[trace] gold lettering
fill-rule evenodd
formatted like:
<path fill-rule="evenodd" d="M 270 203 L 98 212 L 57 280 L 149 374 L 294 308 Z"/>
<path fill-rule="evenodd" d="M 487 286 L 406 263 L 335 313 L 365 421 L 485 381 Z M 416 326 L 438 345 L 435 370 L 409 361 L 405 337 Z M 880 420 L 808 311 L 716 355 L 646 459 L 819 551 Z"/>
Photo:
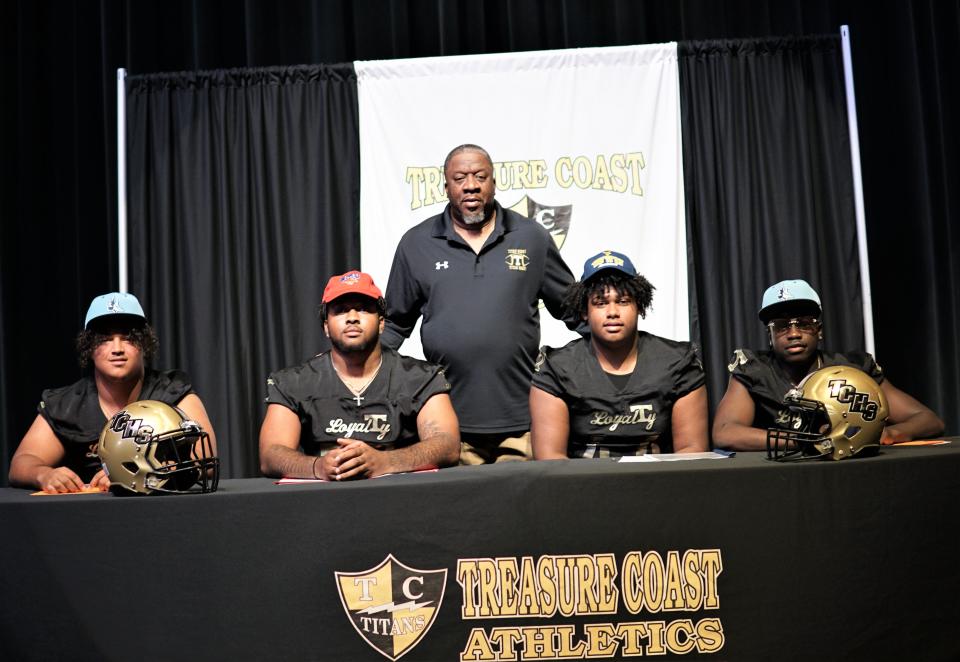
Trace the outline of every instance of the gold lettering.
<path fill-rule="evenodd" d="M 521 561 L 520 581 L 517 613 L 521 616 L 536 616 L 540 614 L 540 603 L 536 581 L 534 565 L 531 557 L 523 557 Z"/>
<path fill-rule="evenodd" d="M 666 638 L 667 646 L 671 653 L 680 654 L 685 654 L 691 651 L 695 645 L 695 638 L 693 638 L 694 628 L 692 621 L 688 619 L 682 619 L 671 622 L 666 629 Z"/>
<path fill-rule="evenodd" d="M 524 649 L 523 650 L 523 660 L 550 659 L 555 659 L 556 655 L 554 644 L 554 636 L 556 632 L 555 628 L 551 627 L 522 627 Z"/>
<path fill-rule="evenodd" d="M 557 160 L 554 168 L 555 172 L 554 174 L 558 185 L 562 188 L 566 189 L 571 187 L 572 183 L 571 174 L 572 166 L 570 157 L 562 157 Z"/>
<path fill-rule="evenodd" d="M 557 609 L 557 599 L 556 568 L 553 557 L 547 556 L 542 556 L 538 561 L 537 567 L 540 586 L 540 597 L 542 613 L 542 617 L 548 617 L 554 615 Z"/>
<path fill-rule="evenodd" d="M 620 623 L 617 627 L 617 633 L 623 642 L 623 646 L 622 653 L 624 657 L 629 656 L 638 656 L 643 654 L 644 647 L 641 642 L 648 637 L 650 633 L 646 623 L 642 622 L 634 623 Z"/>
<path fill-rule="evenodd" d="M 623 558 L 621 576 L 623 577 L 622 584 L 624 606 L 632 614 L 638 614 L 643 607 L 643 593 L 641 576 L 642 560 L 642 552 L 631 551 Z"/>
<path fill-rule="evenodd" d="M 683 584 L 682 582 L 679 555 L 677 551 L 672 550 L 668 552 L 667 558 L 665 582 L 665 593 L 664 610 L 669 611 L 683 610 L 685 608 Z"/>
<path fill-rule="evenodd" d="M 565 616 L 570 616 L 574 614 L 576 609 L 576 593 L 575 589 L 576 579 L 575 559 L 570 557 L 560 557 L 556 558 L 557 568 L 558 592 L 558 608 L 561 614 Z"/>
<path fill-rule="evenodd" d="M 684 554 L 682 563 L 683 567 L 685 586 L 685 604 L 686 610 L 691 611 L 699 610 L 703 599 L 703 584 L 699 570 L 700 568 L 700 555 L 698 550 L 687 550 Z"/>
<path fill-rule="evenodd" d="M 596 556 L 598 571 L 598 597 L 599 601 L 597 613 L 615 613 L 617 608 L 618 590 L 615 583 L 617 573 L 616 560 L 613 554 L 602 554 Z"/>
<path fill-rule="evenodd" d="M 574 626 L 559 626 L 555 628 L 559 645 L 557 650 L 556 659 L 577 659 L 583 657 L 586 644 L 580 640 L 574 647 L 573 642 L 575 631 Z"/>
<path fill-rule="evenodd" d="M 584 631 L 587 637 L 589 644 L 586 653 L 586 657 L 613 657 L 616 653 L 620 643 L 616 640 L 617 632 L 612 624 L 604 623 L 600 624 L 588 624 L 584 626 Z"/>
<path fill-rule="evenodd" d="M 594 581 L 596 572 L 594 559 L 589 556 L 582 556 L 576 558 L 577 573 L 573 576 L 577 579 L 578 589 L 578 595 L 576 609 L 578 614 L 586 614 L 597 613 L 597 601 L 594 592 Z"/>
<path fill-rule="evenodd" d="M 601 189 L 607 191 L 612 191 L 614 190 L 611 184 L 605 157 L 599 154 L 596 159 L 592 188 L 597 189 Z"/>
<path fill-rule="evenodd" d="M 497 575 L 495 562 L 489 559 L 478 559 L 479 583 L 479 597 L 480 605 L 479 614 L 481 617 L 500 616 L 500 607 L 497 592 Z"/>
<path fill-rule="evenodd" d="M 405 176 L 405 182 L 411 185 L 411 204 L 410 209 L 413 210 L 419 209 L 422 205 L 422 195 L 421 188 L 424 182 L 423 168 L 415 167 L 408 167 Z"/>
<path fill-rule="evenodd" d="M 645 623 L 649 631 L 647 653 L 649 655 L 662 655 L 667 652 L 663 640 L 663 631 L 666 624 L 662 621 L 649 621 Z"/>
<path fill-rule="evenodd" d="M 706 585 L 703 609 L 719 609 L 719 596 L 717 586 L 717 579 L 723 568 L 722 560 L 720 550 L 701 550 L 701 571 L 704 577 Z"/>
<path fill-rule="evenodd" d="M 642 152 L 630 153 L 626 155 L 627 163 L 630 167 L 632 183 L 631 193 L 639 196 L 643 196 L 643 189 L 640 184 L 640 170 L 645 169 L 645 162 Z"/>
<path fill-rule="evenodd" d="M 460 658 L 461 662 L 465 662 L 469 660 L 480 661 L 497 661 L 498 657 L 492 649 L 483 629 L 481 628 L 473 628 L 469 635 L 467 643 L 464 649 L 460 654 Z"/>
<path fill-rule="evenodd" d="M 425 196 L 424 205 L 427 206 L 437 203 L 446 201 L 447 197 L 445 191 L 445 181 L 440 167 L 428 167 L 424 168 L 425 184 Z"/>
<path fill-rule="evenodd" d="M 612 155 L 610 162 L 610 169 L 611 181 L 614 191 L 618 193 L 624 193 L 627 189 L 629 181 L 625 167 L 625 156 L 619 153 Z"/>
<path fill-rule="evenodd" d="M 725 640 L 723 629 L 720 620 L 716 618 L 700 620 L 697 625 L 697 647 L 699 652 L 704 653 L 712 653 L 717 651 L 724 646 Z"/>
<path fill-rule="evenodd" d="M 589 187 L 592 180 L 592 166 L 589 159 L 584 156 L 579 156 L 574 159 L 572 171 L 574 182 L 578 188 L 585 189 Z"/>
<path fill-rule="evenodd" d="M 650 551 L 644 557 L 643 562 L 642 579 L 644 584 L 643 589 L 645 596 L 645 602 L 647 610 L 654 614 L 662 609 L 664 597 L 664 587 L 663 583 L 664 571 L 663 561 L 658 552 Z"/>
<path fill-rule="evenodd" d="M 515 645 L 522 639 L 521 628 L 511 627 L 499 627 L 491 630 L 490 635 L 490 641 L 499 647 L 499 656 L 497 659 L 503 661 L 513 661 L 517 660 Z"/>
<path fill-rule="evenodd" d="M 517 563 L 515 558 L 503 558 L 497 560 L 500 576 L 500 588 L 501 616 L 516 616 L 518 609 L 518 597 L 516 592 L 517 568 Z"/>
<path fill-rule="evenodd" d="M 475 559 L 459 559 L 457 569 L 457 581 L 461 585 L 463 597 L 463 602 L 461 610 L 462 618 L 466 619 L 477 618 L 477 610 L 475 588 L 477 581 L 477 564 Z"/>

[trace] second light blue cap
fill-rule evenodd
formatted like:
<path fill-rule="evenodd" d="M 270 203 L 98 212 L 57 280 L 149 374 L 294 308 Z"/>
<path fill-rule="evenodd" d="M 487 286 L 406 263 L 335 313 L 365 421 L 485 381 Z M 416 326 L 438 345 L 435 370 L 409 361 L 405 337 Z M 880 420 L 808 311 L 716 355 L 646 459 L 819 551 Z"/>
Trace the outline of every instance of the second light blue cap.
<path fill-rule="evenodd" d="M 818 294 L 806 281 L 798 279 L 781 281 L 767 288 L 763 295 L 761 307 L 758 313 L 761 320 L 765 323 L 777 316 L 778 312 L 787 308 L 809 309 L 810 313 L 821 314 L 821 302 Z"/>
<path fill-rule="evenodd" d="M 591 278 L 604 269 L 611 269 L 619 271 L 631 277 L 637 276 L 637 272 L 632 262 L 627 256 L 617 252 L 607 250 L 587 259 L 584 264 L 584 269 L 580 282 L 584 282 Z"/>
<path fill-rule="evenodd" d="M 146 317 L 139 301 L 133 294 L 120 292 L 113 292 L 95 297 L 91 303 L 86 314 L 84 328 L 89 328 L 91 321 L 111 316 L 122 315 L 135 317 L 146 323 Z"/>

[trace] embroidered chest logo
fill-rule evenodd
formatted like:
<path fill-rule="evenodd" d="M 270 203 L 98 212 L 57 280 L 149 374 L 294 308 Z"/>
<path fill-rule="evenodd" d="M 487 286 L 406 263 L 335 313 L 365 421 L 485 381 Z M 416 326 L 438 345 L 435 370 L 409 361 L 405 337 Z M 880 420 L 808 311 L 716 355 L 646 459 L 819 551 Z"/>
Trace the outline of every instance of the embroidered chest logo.
<path fill-rule="evenodd" d="M 390 660 L 396 660 L 411 650 L 422 640 L 434 622 L 444 597 L 447 569 L 419 570 L 404 565 L 390 554 L 376 567 L 357 573 L 335 572 L 337 587 L 343 608 L 356 631 L 370 646 Z"/>
<path fill-rule="evenodd" d="M 843 378 L 828 381 L 828 396 L 841 403 L 848 406 L 849 411 L 859 414 L 866 421 L 872 421 L 876 419 L 879 409 L 879 403 L 869 399 L 869 394 L 857 391 L 855 386 L 847 383 Z"/>
<path fill-rule="evenodd" d="M 449 269 L 449 262 L 445 260 L 446 261 L 439 262 L 441 261 L 437 261 L 435 264 L 435 270 L 440 271 L 438 270 L 445 269 L 443 270 Z"/>
<path fill-rule="evenodd" d="M 378 441 L 382 440 L 389 434 L 391 427 L 387 420 L 387 414 L 364 414 L 362 422 L 346 422 L 341 418 L 331 419 L 328 426 L 324 431 L 329 434 L 334 435 L 340 438 L 350 438 L 355 434 L 375 434 Z"/>
<path fill-rule="evenodd" d="M 507 255 L 505 259 L 505 262 L 509 270 L 522 271 L 526 271 L 530 261 L 526 249 L 507 249 Z"/>
<path fill-rule="evenodd" d="M 629 413 L 625 414 L 611 414 L 601 411 L 595 411 L 590 421 L 591 424 L 605 427 L 612 432 L 622 425 L 626 426 L 641 425 L 648 431 L 652 430 L 656 419 L 656 413 L 652 405 L 647 404 L 629 405 Z"/>

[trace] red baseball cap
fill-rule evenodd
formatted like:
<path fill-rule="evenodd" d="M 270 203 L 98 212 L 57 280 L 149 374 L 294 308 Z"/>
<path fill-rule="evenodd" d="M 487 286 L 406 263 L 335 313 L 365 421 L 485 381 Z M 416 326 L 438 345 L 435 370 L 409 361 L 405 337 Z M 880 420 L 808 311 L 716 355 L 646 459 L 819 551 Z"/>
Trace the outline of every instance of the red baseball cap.
<path fill-rule="evenodd" d="M 375 284 L 370 275 L 359 271 L 353 270 L 340 275 L 331 276 L 324 290 L 322 303 L 326 304 L 341 296 L 348 294 L 359 294 L 375 299 L 379 299 L 383 296 L 381 291 Z"/>

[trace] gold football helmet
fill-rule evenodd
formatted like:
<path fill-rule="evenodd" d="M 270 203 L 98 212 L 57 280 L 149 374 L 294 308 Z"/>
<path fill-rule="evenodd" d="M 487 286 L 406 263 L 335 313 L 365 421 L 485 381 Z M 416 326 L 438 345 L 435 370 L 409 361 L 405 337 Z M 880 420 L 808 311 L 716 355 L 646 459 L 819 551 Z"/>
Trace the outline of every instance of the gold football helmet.
<path fill-rule="evenodd" d="M 886 399 L 879 385 L 863 371 L 849 366 L 830 366 L 810 374 L 796 387 L 785 395 L 784 404 L 795 424 L 793 429 L 769 428 L 767 434 L 767 455 L 769 459 L 779 460 L 823 458 L 838 460 L 850 458 L 867 449 L 874 451 L 878 448 L 889 411 Z"/>
<path fill-rule="evenodd" d="M 219 460 L 213 453 L 209 435 L 195 422 L 191 420 L 178 408 L 153 400 L 144 400 L 130 404 L 115 414 L 104 427 L 99 439 L 98 452 L 103 468 L 109 479 L 111 492 L 118 494 L 129 492 L 140 494 L 167 493 L 215 492 L 219 478 Z"/>

